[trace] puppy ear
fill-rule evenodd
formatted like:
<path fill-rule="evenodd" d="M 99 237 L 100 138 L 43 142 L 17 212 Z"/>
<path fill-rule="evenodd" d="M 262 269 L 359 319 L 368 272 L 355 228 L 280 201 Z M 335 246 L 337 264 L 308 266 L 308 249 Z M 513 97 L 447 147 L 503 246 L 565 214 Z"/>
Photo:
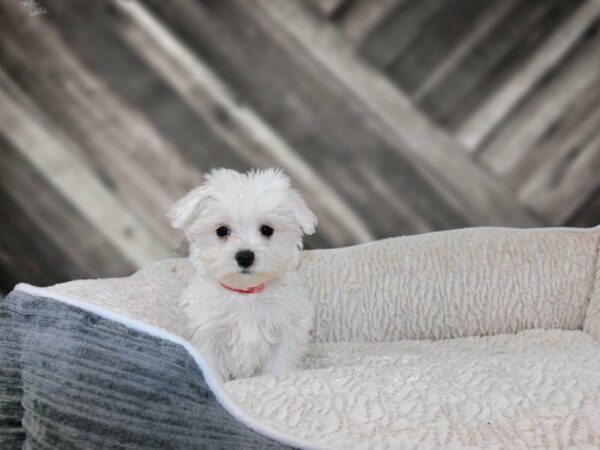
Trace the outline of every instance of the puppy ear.
<path fill-rule="evenodd" d="M 178 200 L 173 204 L 167 214 L 173 227 L 179 229 L 185 229 L 198 211 L 202 203 L 209 198 L 209 188 L 203 185 L 194 189 Z"/>
<path fill-rule="evenodd" d="M 302 196 L 296 190 L 291 190 L 290 195 L 291 209 L 303 232 L 308 235 L 315 233 L 315 228 L 317 224 L 317 217 L 309 208 Z"/>

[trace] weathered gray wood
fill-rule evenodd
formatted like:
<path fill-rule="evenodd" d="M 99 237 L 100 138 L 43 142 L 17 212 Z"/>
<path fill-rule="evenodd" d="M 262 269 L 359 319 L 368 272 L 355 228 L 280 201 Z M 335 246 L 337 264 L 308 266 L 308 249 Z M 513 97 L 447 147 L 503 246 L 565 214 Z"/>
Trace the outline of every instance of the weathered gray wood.
<path fill-rule="evenodd" d="M 350 2 L 353 0 L 310 0 L 317 8 L 319 11 L 328 16 L 333 15 L 341 7 L 344 2 Z"/>
<path fill-rule="evenodd" d="M 559 0 L 532 0 L 525 2 L 517 2 L 515 7 L 510 10 L 487 37 L 479 42 L 470 54 L 463 59 L 461 64 L 451 71 L 431 90 L 419 100 L 418 104 L 436 121 L 448 129 L 453 130 L 460 128 L 461 124 L 491 96 L 515 73 L 519 71 L 552 31 L 574 11 L 581 2 L 577 0 L 565 1 Z"/>
<path fill-rule="evenodd" d="M 559 152 L 565 141 L 578 134 L 577 130 L 595 110 L 597 106 L 599 92 L 597 87 L 600 83 L 600 37 L 597 33 L 592 32 L 586 34 L 577 44 L 568 58 L 558 67 L 545 75 L 544 82 L 539 84 L 510 115 L 480 149 L 479 159 L 514 190 L 518 190 L 540 170 L 555 153 Z M 600 25 L 600 21 L 596 20 L 596 28 Z"/>
<path fill-rule="evenodd" d="M 581 203 L 577 211 L 574 212 L 571 217 L 569 217 L 565 223 L 567 226 L 582 227 L 591 227 L 600 225 L 600 184 L 597 189 L 591 193 L 585 201 Z"/>
<path fill-rule="evenodd" d="M 447 75 L 456 69 L 463 61 L 476 47 L 480 41 L 486 38 L 503 19 L 513 6 L 515 0 L 504 0 L 497 2 L 491 2 L 487 4 L 485 9 L 478 17 L 474 25 L 469 27 L 464 37 L 458 42 L 456 46 L 443 57 L 438 65 L 429 73 L 422 72 L 423 79 L 418 88 L 412 95 L 413 101 L 418 102 L 444 80 Z"/>
<path fill-rule="evenodd" d="M 134 22 L 124 29 L 119 29 L 127 42 L 131 44 L 153 69 L 162 75 L 192 109 L 202 117 L 228 145 L 253 166 L 271 166 L 273 161 L 286 170 L 305 196 L 319 217 L 320 235 L 325 236 L 327 245 L 342 245 L 352 242 L 366 242 L 373 238 L 366 224 L 322 178 L 304 162 L 290 146 L 251 109 L 238 103 L 233 94 L 201 59 L 193 53 L 141 5 L 133 1 L 115 3 Z M 215 116 L 215 109 L 227 116 L 226 122 Z"/>
<path fill-rule="evenodd" d="M 295 36 L 331 75 L 348 90 L 348 95 L 355 95 L 365 116 L 373 115 L 379 126 L 378 131 L 384 134 L 389 141 L 395 143 L 394 150 L 398 156 L 403 156 L 429 175 L 428 180 L 443 192 L 445 202 L 460 208 L 463 214 L 468 220 L 510 224 L 532 225 L 537 222 L 525 211 L 498 185 L 468 159 L 458 145 L 447 136 L 434 127 L 414 109 L 407 99 L 380 75 L 364 66 L 335 30 L 327 29 L 310 16 L 303 13 L 301 5 L 293 2 L 284 2 L 273 5 L 258 0 L 265 14 L 269 14 L 279 25 Z"/>
<path fill-rule="evenodd" d="M 400 1 L 408 1 L 406 0 L 352 0 L 345 9 L 344 14 L 338 15 L 334 18 L 336 24 L 343 30 L 345 35 L 354 43 L 359 43 L 377 22 L 389 13 L 392 7 Z"/>
<path fill-rule="evenodd" d="M 168 249 L 140 223 L 134 215 L 100 183 L 92 172 L 79 159 L 72 143 L 52 129 L 51 122 L 44 118 L 27 100 L 25 96 L 0 73 L 0 132 L 63 196 L 76 206 L 77 210 L 85 217 L 133 264 L 138 265 L 168 255 Z M 10 89 L 11 95 L 7 94 L 6 89 Z"/>
<path fill-rule="evenodd" d="M 385 69 L 395 60 L 408 49 L 417 37 L 429 18 L 442 8 L 444 3 L 437 0 L 421 0 L 417 1 L 398 1 L 395 6 L 387 12 L 375 26 L 374 25 L 359 46 L 360 52 L 373 64 L 377 67 Z"/>
<path fill-rule="evenodd" d="M 133 232 L 138 248 L 144 242 L 169 250 L 177 247 L 182 236 L 172 231 L 163 214 L 172 200 L 199 181 L 202 171 L 220 165 L 241 169 L 277 165 L 287 170 L 321 220 L 318 233 L 307 241 L 307 247 L 339 246 L 386 236 L 472 225 L 596 224 L 598 220 L 598 137 L 600 93 L 599 53 L 597 36 L 598 8 L 597 0 L 489 0 L 302 0 L 296 1 L 234 0 L 100 0 L 92 2 L 38 0 L 49 13 L 33 17 L 18 1 L 0 3 L 0 97 L 1 116 L 18 122 L 0 121 L 0 137 L 17 157 L 1 164 L 11 173 L 0 181 L 1 213 L 15 211 L 11 222 L 0 226 L 0 284 L 25 278 L 43 284 L 80 276 L 100 276 L 133 268 L 127 233 Z M 113 220 L 134 223 L 124 234 L 111 233 Z M 477 137 L 472 152 L 452 135 Z M 19 254 L 19 250 L 40 260 L 40 268 Z M 52 267 L 53 256 L 62 262 Z M 148 238 L 139 240 L 138 229 Z"/>
<path fill-rule="evenodd" d="M 511 111 L 546 74 L 559 64 L 562 59 L 594 21 L 600 16 L 600 2 L 593 0 L 589 0 L 580 7 L 566 23 L 558 28 L 549 38 L 542 48 L 538 50 L 522 69 L 518 72 L 482 106 L 472 113 L 471 117 L 463 124 L 458 132 L 458 139 L 469 149 L 475 151 L 490 133 Z"/>
<path fill-rule="evenodd" d="M 43 240 L 48 237 L 34 226 L 18 205 L 5 191 L 0 191 L 0 212 L 3 218 L 2 231 L 0 235 L 0 285 L 3 290 L 10 292 L 18 282 L 27 282 L 38 285 L 45 285 L 52 284 L 58 281 L 65 281 L 79 274 L 77 269 L 68 258 L 56 247 L 51 239 Z M 30 237 L 34 236 L 42 242 L 37 242 Z M 61 265 L 56 265 L 57 261 L 61 261 Z"/>
<path fill-rule="evenodd" d="M 68 2 L 54 2 L 53 7 L 56 14 L 51 22 L 74 45 L 76 54 L 94 68 L 95 75 L 103 78 L 118 96 L 144 113 L 144 118 L 175 145 L 175 149 L 166 148 L 176 156 L 178 152 L 199 169 L 224 166 L 244 170 L 276 164 L 286 169 L 322 219 L 318 236 L 310 238 L 309 244 L 313 246 L 341 245 L 369 240 L 373 237 L 364 223 L 323 180 L 319 179 L 287 144 L 261 121 L 259 117 L 246 107 L 215 77 L 203 61 L 191 52 L 135 2 L 107 2 L 91 8 L 85 5 L 72 5 Z M 177 174 L 170 173 L 172 179 L 178 179 Z M 165 212 L 154 213 L 162 218 Z"/>
<path fill-rule="evenodd" d="M 176 248 L 181 237 L 170 227 L 164 215 L 172 201 L 183 192 L 197 184 L 200 175 L 189 168 L 172 148 L 140 114 L 114 95 L 113 91 L 73 54 L 63 40 L 50 27 L 49 18 L 56 18 L 60 11 L 58 2 L 53 5 L 54 13 L 31 20 L 20 4 L 3 4 L 0 16 L 0 61 L 19 84 L 40 106 L 42 110 L 49 111 L 55 121 L 76 144 L 84 163 L 114 189 L 125 203 L 155 235 L 154 240 L 168 248 Z M 122 76 L 121 83 L 125 80 L 132 84 L 132 78 Z M 19 21 L 25 21 L 27 26 L 19 26 Z"/>
<path fill-rule="evenodd" d="M 387 71 L 396 83 L 411 97 L 422 89 L 423 83 L 427 82 L 428 75 L 433 73 L 442 62 L 476 25 L 484 11 L 494 11 L 499 1 L 482 2 L 481 0 L 454 0 L 447 2 L 437 2 L 441 5 L 431 16 L 426 18 L 405 50 L 398 55 L 390 64 Z M 394 48 L 399 44 L 395 42 L 388 42 L 387 46 Z M 420 6 L 422 2 L 412 2 Z M 511 2 L 504 0 L 504 4 Z"/>
<path fill-rule="evenodd" d="M 560 224 L 567 220 L 577 209 L 580 204 L 596 189 L 600 182 L 600 109 L 595 109 L 569 136 L 553 153 L 549 154 L 547 159 L 542 165 L 520 190 L 518 194 L 519 198 L 541 214 L 550 219 L 552 223 Z"/>
<path fill-rule="evenodd" d="M 76 278 L 87 278 L 101 276 L 121 276 L 129 274 L 134 268 L 122 255 L 53 188 L 45 181 L 43 175 L 35 170 L 4 137 L 0 134 L 0 168 L 2 172 L 0 179 L 0 205 L 2 221 L 2 232 L 0 236 L 0 286 L 6 292 L 10 291 L 16 283 L 21 282 L 43 285 Z"/>
<path fill-rule="evenodd" d="M 450 224 L 466 224 L 461 215 L 432 189 L 431 183 L 414 164 L 402 157 L 372 125 L 372 119 L 364 115 L 356 101 L 339 83 L 302 51 L 290 36 L 265 17 L 264 13 L 253 2 L 208 2 L 192 5 L 186 2 L 172 2 L 167 9 L 163 3 L 151 1 L 147 3 L 196 51 L 204 56 L 226 81 L 273 127 L 318 171 L 327 175 L 329 183 L 355 208 L 370 219 L 376 237 L 415 231 L 413 219 L 396 215 L 380 202 L 374 202 L 378 197 L 358 172 L 358 168 L 366 165 L 385 179 L 389 189 L 406 202 L 429 223 L 444 227 Z M 396 170 L 390 165 L 395 160 Z"/>

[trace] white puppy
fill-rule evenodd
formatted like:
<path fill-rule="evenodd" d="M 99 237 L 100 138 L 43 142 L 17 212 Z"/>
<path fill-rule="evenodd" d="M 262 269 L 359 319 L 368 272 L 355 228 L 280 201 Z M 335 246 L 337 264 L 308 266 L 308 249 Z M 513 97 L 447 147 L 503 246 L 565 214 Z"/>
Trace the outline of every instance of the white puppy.
<path fill-rule="evenodd" d="M 290 179 L 279 170 L 269 169 L 242 174 L 232 170 L 218 169 L 206 175 L 205 182 L 174 204 L 168 214 L 173 226 L 184 230 L 190 245 L 190 259 L 196 272 L 189 285 L 183 292 L 181 302 L 186 320 L 187 337 L 206 357 L 223 380 L 299 368 L 303 363 L 313 319 L 313 311 L 303 279 L 298 271 L 303 234 L 313 234 L 317 220 L 300 195 L 290 187 Z"/>

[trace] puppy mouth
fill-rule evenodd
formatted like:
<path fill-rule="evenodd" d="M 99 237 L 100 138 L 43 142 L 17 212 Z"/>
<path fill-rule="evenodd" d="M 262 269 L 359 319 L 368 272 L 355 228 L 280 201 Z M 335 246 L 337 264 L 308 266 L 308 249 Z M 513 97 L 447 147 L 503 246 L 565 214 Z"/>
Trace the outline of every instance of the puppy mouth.
<path fill-rule="evenodd" d="M 243 269 L 239 272 L 242 274 L 250 274 L 252 273 L 250 269 Z"/>

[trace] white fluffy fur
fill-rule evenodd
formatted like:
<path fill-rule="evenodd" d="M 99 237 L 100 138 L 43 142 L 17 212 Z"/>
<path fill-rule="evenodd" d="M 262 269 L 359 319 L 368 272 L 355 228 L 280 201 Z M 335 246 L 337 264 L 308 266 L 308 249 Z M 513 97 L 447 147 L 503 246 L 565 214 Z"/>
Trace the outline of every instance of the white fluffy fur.
<path fill-rule="evenodd" d="M 242 174 L 233 170 L 219 169 L 209 173 L 201 186 L 193 190 L 173 205 L 168 215 L 173 226 L 184 230 L 190 245 L 190 259 L 197 272 L 181 295 L 181 304 L 185 315 L 187 337 L 207 358 L 224 380 L 300 368 L 305 355 L 314 313 L 302 276 L 296 270 L 299 265 L 303 234 L 314 233 L 316 218 L 299 194 L 291 188 L 289 178 L 279 170 L 269 169 Z M 250 249 L 256 256 L 251 268 L 244 270 L 235 261 L 236 252 Z M 239 289 L 245 289 L 263 283 L 267 286 L 263 292 L 250 294 L 233 292 L 224 288 L 222 284 Z M 219 237 L 215 232 L 221 225 L 231 229 L 228 237 Z M 260 231 L 261 225 L 268 225 L 274 229 L 273 236 L 263 236 Z"/>

